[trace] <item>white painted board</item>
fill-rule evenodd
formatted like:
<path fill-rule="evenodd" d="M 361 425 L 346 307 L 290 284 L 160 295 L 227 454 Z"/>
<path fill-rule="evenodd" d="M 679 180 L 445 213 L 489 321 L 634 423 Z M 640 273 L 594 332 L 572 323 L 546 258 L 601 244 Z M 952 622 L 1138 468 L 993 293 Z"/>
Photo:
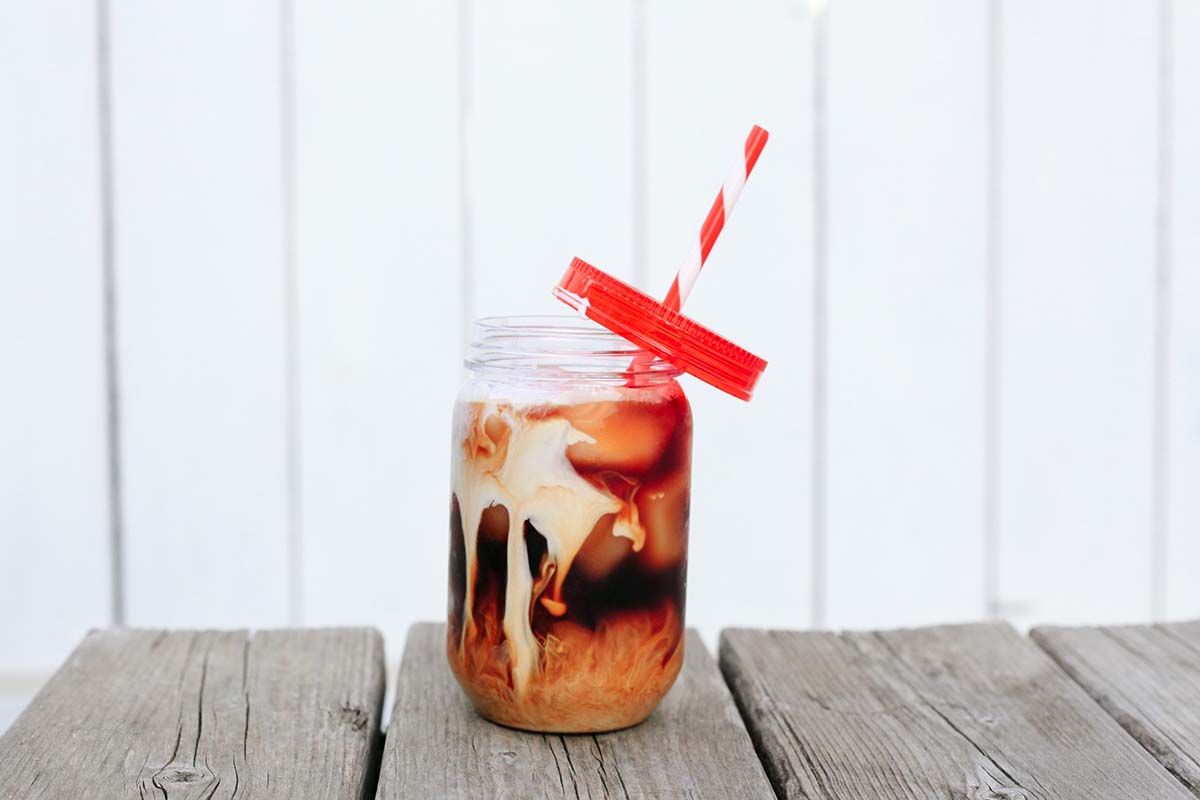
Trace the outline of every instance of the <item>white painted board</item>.
<path fill-rule="evenodd" d="M 286 421 L 280 31 L 279 4 L 264 1 L 156 3 L 114 0 L 111 24 L 115 162 L 117 290 L 120 313 L 120 390 L 124 428 L 123 451 L 129 622 L 136 625 L 195 626 L 267 626 L 287 623 Z"/>
<path fill-rule="evenodd" d="M 1170 217 L 1167 242 L 1171 269 L 1168 324 L 1166 463 L 1166 614 L 1175 619 L 1200 617 L 1200 585 L 1196 568 L 1200 561 L 1200 315 L 1196 314 L 1200 306 L 1200 4 L 1178 0 L 1170 3 L 1172 18 L 1169 72 L 1171 84 L 1170 169 L 1167 200 Z"/>
<path fill-rule="evenodd" d="M 108 624 L 110 617 L 109 517 L 103 323 L 103 277 L 97 79 L 97 19 L 92 4 L 82 9 L 64 1 L 31 4 L 7 3 L 0 6 L 0 264 L 0 361 L 4 375 L 0 398 L 0 670 L 54 668 L 90 627 Z"/>
<path fill-rule="evenodd" d="M 624 278 L 632 275 L 633 245 L 632 3 L 563 3 L 552 0 L 481 0 L 469 4 L 466 42 L 468 75 L 466 181 L 470 266 L 468 316 L 555 313 L 568 311 L 549 294 L 575 255 Z"/>
<path fill-rule="evenodd" d="M 735 4 L 660 2 L 646 4 L 646 106 L 647 292 L 663 297 L 754 123 L 765 127 L 771 136 L 683 311 L 770 362 L 749 405 L 691 378 L 683 379 L 695 417 L 689 553 L 688 619 L 711 643 L 720 627 L 739 624 L 795 628 L 809 625 L 811 617 L 811 449 L 812 161 L 812 22 L 803 4 L 765 0 Z"/>
<path fill-rule="evenodd" d="M 457 20 L 452 6 L 430 0 L 409 3 L 361 2 L 349 7 L 302 1 L 295 6 L 297 149 L 297 256 L 300 309 L 301 508 L 303 536 L 303 617 L 307 624 L 368 624 L 381 627 L 393 658 L 399 658 L 407 626 L 414 621 L 445 618 L 449 519 L 450 414 L 461 371 L 460 324 Z"/>
<path fill-rule="evenodd" d="M 1156 4 L 1079 1 L 1004 5 L 1002 33 L 1002 312 L 999 491 L 999 610 L 1019 621 L 1070 623 L 1145 620 L 1150 613 L 1151 481 L 1155 251 L 1156 65 Z"/>
<path fill-rule="evenodd" d="M 984 610 L 984 471 L 987 226 L 987 6 L 985 1 L 953 2 L 930 0 L 888 4 L 840 0 L 829 5 L 828 72 L 828 512 L 828 623 L 835 627 L 887 627 L 979 618 Z"/>

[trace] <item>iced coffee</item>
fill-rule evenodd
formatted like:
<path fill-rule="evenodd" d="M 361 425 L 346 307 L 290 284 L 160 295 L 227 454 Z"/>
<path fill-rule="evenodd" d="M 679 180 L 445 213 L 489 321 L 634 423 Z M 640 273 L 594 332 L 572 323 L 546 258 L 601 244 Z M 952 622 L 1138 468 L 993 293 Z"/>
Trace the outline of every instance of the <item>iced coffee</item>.
<path fill-rule="evenodd" d="M 692 422 L 689 407 L 669 365 L 642 363 L 639 377 L 629 378 L 631 345 L 586 323 L 510 321 L 486 323 L 468 362 L 468 381 L 455 408 L 453 422 L 448 657 L 458 681 L 481 714 L 504 725 L 537 731 L 596 732 L 628 727 L 646 718 L 674 682 L 682 664 Z"/>

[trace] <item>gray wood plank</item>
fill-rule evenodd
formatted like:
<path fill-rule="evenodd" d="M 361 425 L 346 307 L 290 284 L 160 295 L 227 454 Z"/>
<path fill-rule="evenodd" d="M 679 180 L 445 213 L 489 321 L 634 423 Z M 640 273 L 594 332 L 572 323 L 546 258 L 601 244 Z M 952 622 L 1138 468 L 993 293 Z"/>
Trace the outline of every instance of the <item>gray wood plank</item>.
<path fill-rule="evenodd" d="M 1042 627 L 1031 632 L 1032 639 L 1051 655 L 1124 729 L 1195 794 L 1200 797 L 1200 621 L 1149 626 L 1130 626 L 1087 628 Z"/>
<path fill-rule="evenodd" d="M 235 798 L 361 798 L 372 791 L 380 741 L 379 726 L 385 680 L 382 639 L 375 630 L 354 629 L 247 632 L 177 632 L 113 629 L 90 633 L 0 741 L 0 798 Z"/>
<path fill-rule="evenodd" d="M 993 623 L 874 633 L 809 633 L 727 630 L 721 636 L 720 663 L 779 796 L 787 798 L 929 798 L 1030 800 L 1055 798 L 1187 800 L 1192 797 L 1042 652 L 1006 624 Z"/>
<path fill-rule="evenodd" d="M 525 733 L 497 726 L 477 716 L 458 687 L 446 663 L 444 625 L 420 624 L 410 630 L 400 670 L 394 709 L 387 736 L 380 778 L 378 798 L 634 798 L 774 798 L 773 794 L 731 698 L 712 659 L 694 630 L 688 633 L 684 668 L 675 686 L 648 720 L 634 728 L 610 734 L 567 736 Z"/>

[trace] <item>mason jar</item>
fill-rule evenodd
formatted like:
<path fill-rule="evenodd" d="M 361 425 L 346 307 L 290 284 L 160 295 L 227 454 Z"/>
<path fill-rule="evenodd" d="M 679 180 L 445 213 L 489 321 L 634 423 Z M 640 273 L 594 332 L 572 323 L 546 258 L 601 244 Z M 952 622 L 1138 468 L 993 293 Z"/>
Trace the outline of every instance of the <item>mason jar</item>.
<path fill-rule="evenodd" d="M 476 323 L 453 419 L 447 658 L 459 683 L 481 715 L 505 726 L 544 732 L 601 732 L 634 725 L 648 716 L 677 678 L 683 659 L 692 426 L 690 407 L 677 380 L 680 369 L 586 319 L 570 316 L 487 318 Z"/>

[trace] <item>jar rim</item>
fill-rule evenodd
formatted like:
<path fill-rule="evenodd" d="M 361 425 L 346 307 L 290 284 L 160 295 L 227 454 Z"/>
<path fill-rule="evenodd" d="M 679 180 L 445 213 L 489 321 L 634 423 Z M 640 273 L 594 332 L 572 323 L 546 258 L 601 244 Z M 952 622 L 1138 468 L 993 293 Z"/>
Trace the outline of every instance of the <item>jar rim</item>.
<path fill-rule="evenodd" d="M 631 353 L 639 349 L 637 345 L 589 319 L 577 314 L 524 314 L 489 316 L 478 318 L 474 323 L 475 333 L 510 332 L 525 334 L 542 332 L 571 338 L 611 340 L 629 348 Z"/>
<path fill-rule="evenodd" d="M 645 384 L 662 384 L 683 374 L 681 369 L 583 316 L 568 314 L 485 316 L 474 323 L 472 338 L 464 364 L 470 373 L 497 380 L 565 384 L 625 385 L 629 380 L 631 361 L 639 360 L 638 372 Z"/>

